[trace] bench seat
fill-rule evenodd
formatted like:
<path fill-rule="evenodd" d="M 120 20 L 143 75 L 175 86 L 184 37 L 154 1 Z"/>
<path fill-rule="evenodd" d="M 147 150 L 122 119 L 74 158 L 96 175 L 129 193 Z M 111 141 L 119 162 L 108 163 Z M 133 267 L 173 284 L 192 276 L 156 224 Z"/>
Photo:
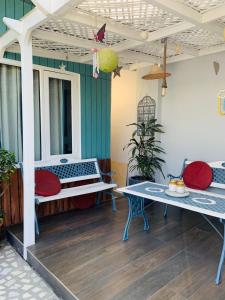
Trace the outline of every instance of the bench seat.
<path fill-rule="evenodd" d="M 93 193 L 100 192 L 105 190 L 109 190 L 117 187 L 117 185 L 112 183 L 96 182 L 98 183 L 93 183 L 80 186 L 73 187 L 69 188 L 65 188 L 61 190 L 58 194 L 51 196 L 44 197 L 42 196 L 35 196 L 36 203 L 38 204 L 46 202 L 51 201 L 77 196 Z"/>

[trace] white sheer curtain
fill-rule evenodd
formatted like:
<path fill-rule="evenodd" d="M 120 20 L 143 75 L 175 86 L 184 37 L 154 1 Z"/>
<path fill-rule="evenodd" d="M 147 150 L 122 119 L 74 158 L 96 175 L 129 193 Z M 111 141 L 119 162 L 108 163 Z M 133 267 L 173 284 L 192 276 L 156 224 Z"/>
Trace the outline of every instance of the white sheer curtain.
<path fill-rule="evenodd" d="M 18 67 L 0 64 L 0 146 L 8 150 L 15 152 L 17 161 L 22 161 L 22 122 L 21 99 L 21 75 L 20 68 Z M 35 121 L 35 159 L 38 160 L 41 158 L 41 148 L 40 125 L 40 113 L 39 72 L 34 70 L 34 99 Z"/>
<path fill-rule="evenodd" d="M 63 106 L 63 100 L 64 102 L 62 91 L 62 80 L 53 78 L 49 78 L 49 97 L 50 119 L 50 141 L 51 153 L 52 155 L 63 154 L 64 152 L 64 136 L 63 131 L 64 133 Z"/>

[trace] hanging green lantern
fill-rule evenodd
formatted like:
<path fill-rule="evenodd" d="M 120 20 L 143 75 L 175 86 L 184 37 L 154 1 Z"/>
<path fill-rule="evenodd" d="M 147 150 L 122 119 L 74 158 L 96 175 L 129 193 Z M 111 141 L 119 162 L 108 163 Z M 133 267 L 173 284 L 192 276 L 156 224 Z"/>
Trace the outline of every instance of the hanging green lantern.
<path fill-rule="evenodd" d="M 104 48 L 100 50 L 99 49 L 98 56 L 99 64 L 99 68 L 102 72 L 109 73 L 113 72 L 117 67 L 118 65 L 118 57 L 117 53 L 112 50 L 113 49 L 108 48 Z"/>

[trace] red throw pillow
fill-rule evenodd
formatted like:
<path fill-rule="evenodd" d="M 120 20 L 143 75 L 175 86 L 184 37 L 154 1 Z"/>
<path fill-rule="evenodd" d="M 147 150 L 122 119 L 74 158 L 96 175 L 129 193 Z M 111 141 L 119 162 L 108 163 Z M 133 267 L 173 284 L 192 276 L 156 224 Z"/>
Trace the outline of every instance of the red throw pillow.
<path fill-rule="evenodd" d="M 197 161 L 190 163 L 184 170 L 183 175 L 183 179 L 186 186 L 193 189 L 197 189 L 204 190 L 208 188 L 212 181 L 213 175 L 211 167 L 206 163 L 201 161 Z"/>
<path fill-rule="evenodd" d="M 51 196 L 59 193 L 61 189 L 61 184 L 59 179 L 56 175 L 51 172 L 47 170 L 36 170 L 35 173 L 35 194 L 41 196 Z"/>

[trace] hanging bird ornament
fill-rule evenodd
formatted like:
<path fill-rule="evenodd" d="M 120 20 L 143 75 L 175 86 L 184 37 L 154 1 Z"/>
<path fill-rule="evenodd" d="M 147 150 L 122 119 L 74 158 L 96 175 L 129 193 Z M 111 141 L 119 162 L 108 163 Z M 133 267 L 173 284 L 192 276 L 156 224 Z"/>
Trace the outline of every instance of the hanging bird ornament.
<path fill-rule="evenodd" d="M 105 36 L 106 24 L 105 24 L 98 30 L 97 34 L 94 33 L 95 40 L 96 42 L 100 42 L 103 43 L 105 38 Z"/>

